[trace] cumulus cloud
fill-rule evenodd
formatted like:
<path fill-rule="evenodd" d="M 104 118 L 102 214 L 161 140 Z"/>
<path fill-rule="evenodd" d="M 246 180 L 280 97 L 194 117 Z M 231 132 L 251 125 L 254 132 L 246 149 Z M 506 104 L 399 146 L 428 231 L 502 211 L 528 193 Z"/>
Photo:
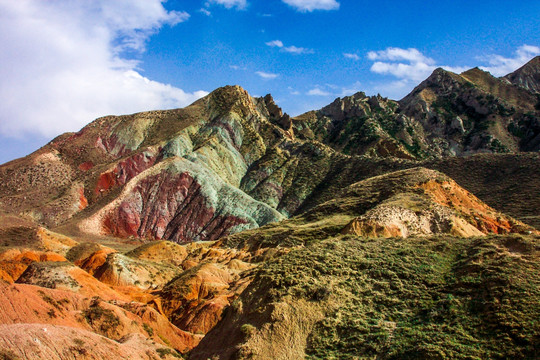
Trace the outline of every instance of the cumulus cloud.
<path fill-rule="evenodd" d="M 293 46 L 287 46 L 289 47 L 284 47 L 283 46 L 282 51 L 294 54 L 313 54 L 315 50 L 306 48 Z"/>
<path fill-rule="evenodd" d="M 270 47 L 275 47 L 280 48 L 281 51 L 290 53 L 295 54 L 313 54 L 314 50 L 312 49 L 300 47 L 292 46 L 284 46 L 284 43 L 280 40 L 272 40 L 274 41 L 266 42 L 265 44 Z"/>
<path fill-rule="evenodd" d="M 425 79 L 438 67 L 442 67 L 450 71 L 459 73 L 468 69 L 465 67 L 453 67 L 445 65 L 437 65 L 435 60 L 422 54 L 419 50 L 412 48 L 406 49 L 390 47 L 385 50 L 379 51 L 372 51 L 367 54 L 368 59 L 375 61 L 369 70 L 375 73 L 392 75 L 400 79 L 417 82 Z"/>
<path fill-rule="evenodd" d="M 264 79 L 274 79 L 278 77 L 279 75 L 277 74 L 260 71 L 258 71 L 254 73 L 258 74 L 257 75 Z"/>
<path fill-rule="evenodd" d="M 209 10 L 205 8 L 201 8 L 200 10 L 199 8 L 199 12 L 207 16 L 211 16 L 212 15 L 210 11 Z"/>
<path fill-rule="evenodd" d="M 274 40 L 272 41 L 264 43 L 268 46 L 273 47 L 275 47 L 282 48 L 284 45 L 282 41 L 278 40 Z"/>
<path fill-rule="evenodd" d="M 311 12 L 315 10 L 335 10 L 339 9 L 340 5 L 336 0 L 281 0 L 286 4 L 302 12 Z"/>
<path fill-rule="evenodd" d="M 360 60 L 360 58 L 357 54 L 349 53 L 345 53 L 343 54 L 345 58 L 351 59 L 356 61 Z"/>
<path fill-rule="evenodd" d="M 508 58 L 498 55 L 491 55 L 480 59 L 488 62 L 489 66 L 480 67 L 484 70 L 488 71 L 495 76 L 504 76 L 514 71 L 524 65 L 534 57 L 540 54 L 540 47 L 528 45 L 523 45 L 515 51 L 514 57 Z"/>
<path fill-rule="evenodd" d="M 208 3 L 218 4 L 223 6 L 228 9 L 235 8 L 241 10 L 246 8 L 247 4 L 246 0 L 210 0 Z"/>
<path fill-rule="evenodd" d="M 307 95 L 314 96 L 329 96 L 333 94 L 329 92 L 322 89 L 318 87 L 315 87 L 307 92 Z"/>
<path fill-rule="evenodd" d="M 153 109 L 173 108 L 187 105 L 207 93 L 203 91 L 189 93 L 170 85 L 154 81 L 141 75 L 137 62 L 125 58 L 126 51 L 143 52 L 148 37 L 166 25 L 172 26 L 189 18 L 186 12 L 167 11 L 160 0 L 146 0 L 51 1 L 28 0 L 24 1 L 0 0 L 0 76 L 2 80 L 0 84 L 0 134 L 13 136 L 28 133 L 51 136 L 67 131 L 77 130 L 94 118 L 108 114 L 122 114 Z"/>
<path fill-rule="evenodd" d="M 407 61 L 411 63 L 420 63 L 433 64 L 436 62 L 434 60 L 428 57 L 424 56 L 421 52 L 414 48 L 405 49 L 399 48 L 390 47 L 385 50 L 379 51 L 370 51 L 367 55 L 370 60 L 377 60 L 400 61 Z"/>

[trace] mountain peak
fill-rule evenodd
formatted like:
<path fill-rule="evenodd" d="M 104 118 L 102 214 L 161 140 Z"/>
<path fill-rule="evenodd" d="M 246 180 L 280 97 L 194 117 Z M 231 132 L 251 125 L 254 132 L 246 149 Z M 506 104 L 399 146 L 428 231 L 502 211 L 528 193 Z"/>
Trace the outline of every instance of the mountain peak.
<path fill-rule="evenodd" d="M 534 93 L 540 93 L 540 56 L 536 56 L 527 63 L 520 68 L 503 77 L 511 83 L 515 85 L 530 91 Z"/>

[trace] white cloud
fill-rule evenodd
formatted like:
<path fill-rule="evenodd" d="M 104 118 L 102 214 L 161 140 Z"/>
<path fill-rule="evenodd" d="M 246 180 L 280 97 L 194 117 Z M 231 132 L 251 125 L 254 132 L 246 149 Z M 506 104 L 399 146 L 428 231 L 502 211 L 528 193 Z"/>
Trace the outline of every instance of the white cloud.
<path fill-rule="evenodd" d="M 264 79 L 274 79 L 278 77 L 280 75 L 266 72 L 258 71 L 254 73 L 258 74 L 257 75 Z"/>
<path fill-rule="evenodd" d="M 247 70 L 247 67 L 238 65 L 229 65 L 229 69 L 230 68 L 234 70 L 238 70 L 236 71 L 240 70 L 244 71 Z"/>
<path fill-rule="evenodd" d="M 500 55 L 492 55 L 480 59 L 488 62 L 490 66 L 480 67 L 484 70 L 488 71 L 495 76 L 504 76 L 516 70 L 528 62 L 534 57 L 540 54 L 540 47 L 528 45 L 523 45 L 515 51 L 515 56 L 511 58 L 507 58 Z"/>
<path fill-rule="evenodd" d="M 357 61 L 361 59 L 360 58 L 357 54 L 349 53 L 343 53 L 344 57 L 350 59 Z"/>
<path fill-rule="evenodd" d="M 286 52 L 294 54 L 313 54 L 315 50 L 306 48 L 293 46 L 284 46 L 284 43 L 280 40 L 274 40 L 265 43 L 267 46 L 280 48 L 282 52 Z"/>
<path fill-rule="evenodd" d="M 293 46 L 287 46 L 289 47 L 284 47 L 283 46 L 282 51 L 295 54 L 313 54 L 315 50 L 306 48 Z"/>
<path fill-rule="evenodd" d="M 315 87 L 307 92 L 307 95 L 314 96 L 328 96 L 332 95 L 331 93 L 322 89 L 318 87 Z"/>
<path fill-rule="evenodd" d="M 208 9 L 202 8 L 198 10 L 200 11 L 198 12 L 200 12 L 205 15 L 207 16 L 211 16 L 211 12 Z"/>
<path fill-rule="evenodd" d="M 371 67 L 371 71 L 376 73 L 383 74 L 390 74 L 396 77 L 400 78 L 404 78 L 416 81 L 421 81 L 428 77 L 433 71 L 437 67 L 420 62 L 406 64 L 404 63 L 395 63 L 375 62 Z"/>
<path fill-rule="evenodd" d="M 399 48 L 390 47 L 385 50 L 374 52 L 376 51 L 370 51 L 367 55 L 370 60 L 406 61 L 413 63 L 424 63 L 432 65 L 436 62 L 432 59 L 423 55 L 421 52 L 414 48 L 405 49 Z"/>
<path fill-rule="evenodd" d="M 278 40 L 274 40 L 272 41 L 264 43 L 268 46 L 273 47 L 275 47 L 282 48 L 284 45 L 282 41 Z"/>
<path fill-rule="evenodd" d="M 212 3 L 222 5 L 227 9 L 236 8 L 240 10 L 245 9 L 247 5 L 247 4 L 246 0 L 211 0 L 207 3 Z"/>
<path fill-rule="evenodd" d="M 336 0 L 281 0 L 285 3 L 302 12 L 311 12 L 315 10 L 335 10 L 339 9 L 340 5 Z"/>
<path fill-rule="evenodd" d="M 109 114 L 123 114 L 152 109 L 174 108 L 184 106 L 205 95 L 203 91 L 188 93 L 178 88 L 151 80 L 141 75 L 137 69 L 137 62 L 125 59 L 122 55 L 123 50 L 143 51 L 146 39 L 165 25 L 174 25 L 189 18 L 187 13 L 166 11 L 160 0 L 78 1 L 46 1 L 32 0 L 22 1 L 0 0 L 0 79 L 0 133 L 11 136 L 31 133 L 46 136 L 53 136 L 65 131 L 74 131 L 97 117 Z"/>
<path fill-rule="evenodd" d="M 468 67 L 454 67 L 443 65 L 437 65 L 435 60 L 422 54 L 421 52 L 413 48 L 406 49 L 389 47 L 385 50 L 379 51 L 372 51 L 367 54 L 368 59 L 375 61 L 370 69 L 373 73 L 392 75 L 400 79 L 414 82 L 418 82 L 424 80 L 438 67 L 442 67 L 450 71 L 459 73 L 468 69 Z"/>

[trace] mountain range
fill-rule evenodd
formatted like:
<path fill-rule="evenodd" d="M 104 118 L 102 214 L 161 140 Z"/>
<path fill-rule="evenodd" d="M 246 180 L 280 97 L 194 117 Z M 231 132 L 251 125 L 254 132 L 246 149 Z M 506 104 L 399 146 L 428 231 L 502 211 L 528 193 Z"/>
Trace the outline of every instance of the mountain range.
<path fill-rule="evenodd" d="M 221 87 L 186 108 L 98 118 L 76 133 L 62 134 L 38 151 L 0 166 L 0 328 L 0 355 L 7 359 L 130 358 L 251 359 L 468 358 L 535 358 L 540 350 L 540 253 L 540 56 L 517 70 L 499 79 L 478 68 L 457 74 L 439 68 L 400 101 L 359 93 L 338 99 L 321 109 L 290 118 L 269 95 L 255 98 L 238 86 Z"/>

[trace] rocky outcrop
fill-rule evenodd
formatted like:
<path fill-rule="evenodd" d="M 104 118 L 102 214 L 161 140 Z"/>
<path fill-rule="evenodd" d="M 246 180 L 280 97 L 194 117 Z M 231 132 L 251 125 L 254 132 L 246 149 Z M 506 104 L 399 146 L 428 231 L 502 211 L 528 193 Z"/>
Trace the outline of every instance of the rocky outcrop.
<path fill-rule="evenodd" d="M 141 303 L 116 301 L 112 303 L 100 300 L 97 296 L 90 298 L 73 292 L 21 284 L 8 285 L 0 284 L 0 324 L 35 323 L 43 325 L 66 326 L 75 330 L 80 329 L 91 331 L 114 340 L 119 340 L 131 334 L 139 334 L 161 344 L 166 345 L 163 339 L 167 339 L 168 345 L 182 352 L 189 350 L 198 343 L 199 337 L 183 331 L 175 327 L 161 314 L 150 306 Z"/>
<path fill-rule="evenodd" d="M 537 56 L 526 64 L 517 70 L 503 77 L 511 83 L 534 93 L 540 93 L 540 56 Z"/>
<path fill-rule="evenodd" d="M 362 215 L 354 219 L 343 229 L 341 233 L 369 237 L 402 237 L 444 234 L 465 237 L 480 236 L 489 234 L 528 233 L 539 233 L 535 229 L 494 210 L 450 179 L 438 172 L 420 168 L 414 168 L 373 178 L 351 185 L 351 189 L 345 191 L 345 195 L 358 202 L 354 207 L 369 209 Z M 379 189 L 378 203 L 373 203 L 365 192 L 374 189 Z"/>
<path fill-rule="evenodd" d="M 292 130 L 292 121 L 289 115 L 285 113 L 283 113 L 282 109 L 275 104 L 274 100 L 270 94 L 268 94 L 264 97 L 264 101 L 269 114 L 269 120 L 275 123 L 288 133 L 289 135 L 294 136 L 294 132 Z"/>
<path fill-rule="evenodd" d="M 104 263 L 94 271 L 94 277 L 104 283 L 113 286 L 131 286 L 138 287 L 142 289 L 153 289 L 160 288 L 178 274 L 182 268 L 164 263 L 141 260 L 134 259 L 124 255 L 116 253 L 110 253 L 107 257 Z"/>
<path fill-rule="evenodd" d="M 164 312 L 173 324 L 186 331 L 201 334 L 205 334 L 213 328 L 219 321 L 224 310 L 245 288 L 250 282 L 249 276 L 241 275 L 242 272 L 253 267 L 248 264 L 243 264 L 240 260 L 231 261 L 228 265 L 206 262 L 191 268 L 174 279 L 164 287 L 158 296 L 162 301 L 162 307 Z"/>
<path fill-rule="evenodd" d="M 129 297 L 119 293 L 90 275 L 78 267 L 68 262 L 33 262 L 17 280 L 17 283 L 24 284 L 34 285 L 47 288 L 72 291 L 88 297 L 91 297 L 98 293 L 101 298 L 108 300 L 129 300 Z"/>

